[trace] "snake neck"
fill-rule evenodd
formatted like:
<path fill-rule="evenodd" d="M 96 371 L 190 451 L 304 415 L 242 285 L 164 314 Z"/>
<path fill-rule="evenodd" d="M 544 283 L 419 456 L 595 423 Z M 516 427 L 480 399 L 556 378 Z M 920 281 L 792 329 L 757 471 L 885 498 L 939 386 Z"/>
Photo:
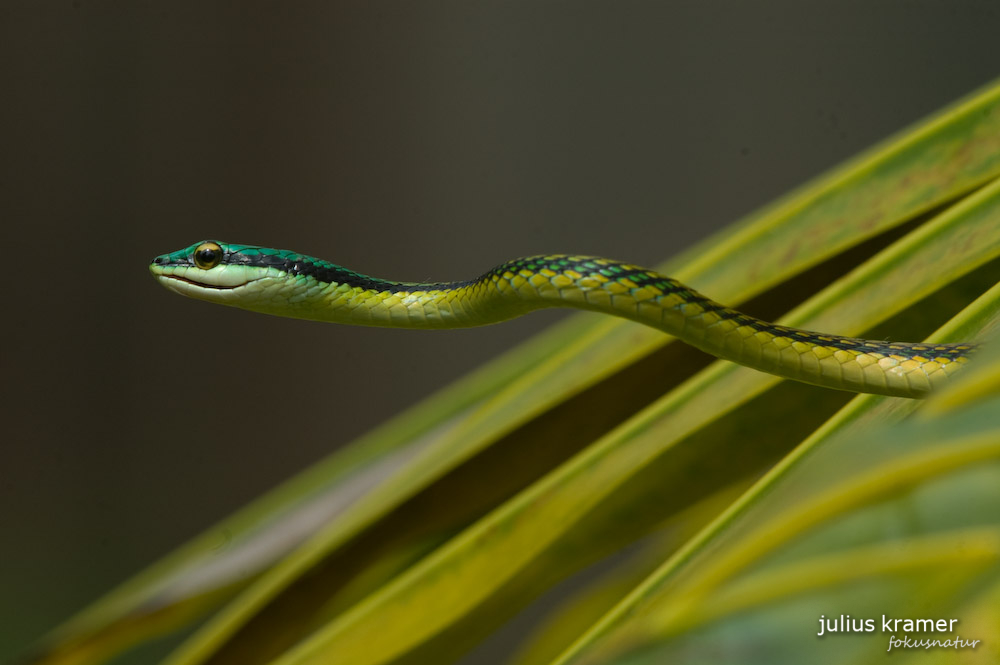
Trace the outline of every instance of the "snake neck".
<path fill-rule="evenodd" d="M 458 282 L 423 283 L 397 282 L 375 278 L 334 265 L 284 269 L 300 282 L 294 292 L 281 293 L 279 301 L 249 308 L 276 314 L 350 324 L 431 329 L 467 327 L 493 324 L 546 307 L 568 307 L 608 313 L 641 321 L 675 334 L 696 324 L 684 318 L 691 305 L 702 303 L 707 307 L 721 308 L 678 282 L 641 267 L 596 257 L 564 255 L 547 255 L 517 259 L 500 265 L 476 279 Z M 660 316 L 667 310 L 675 312 L 676 316 Z"/>

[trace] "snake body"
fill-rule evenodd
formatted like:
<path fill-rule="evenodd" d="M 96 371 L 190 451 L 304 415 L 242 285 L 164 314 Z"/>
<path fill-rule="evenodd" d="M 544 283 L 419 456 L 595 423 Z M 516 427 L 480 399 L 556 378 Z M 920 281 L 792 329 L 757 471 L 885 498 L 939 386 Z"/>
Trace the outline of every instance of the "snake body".
<path fill-rule="evenodd" d="M 645 268 L 598 257 L 563 255 L 532 256 L 507 262 L 471 281 L 435 283 L 393 282 L 363 275 L 329 262 L 291 251 L 205 240 L 181 250 L 156 257 L 149 269 L 162 285 L 183 295 L 273 315 L 346 324 L 431 329 L 468 327 L 497 323 L 544 307 L 562 306 L 611 314 L 655 327 L 715 356 L 779 376 L 834 389 L 909 397 L 923 397 L 966 363 L 974 344 L 892 343 L 816 333 L 772 324 L 720 305 L 675 280 Z"/>

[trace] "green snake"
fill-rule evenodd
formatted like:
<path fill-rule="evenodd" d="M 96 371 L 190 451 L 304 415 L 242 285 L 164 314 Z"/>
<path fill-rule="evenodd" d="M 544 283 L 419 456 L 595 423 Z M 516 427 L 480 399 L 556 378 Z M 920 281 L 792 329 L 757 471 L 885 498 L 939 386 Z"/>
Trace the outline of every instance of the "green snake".
<path fill-rule="evenodd" d="M 470 281 L 435 283 L 394 282 L 370 277 L 320 259 L 290 251 L 205 240 L 181 250 L 156 257 L 149 270 L 164 287 L 186 296 L 278 316 L 359 325 L 433 329 L 469 327 L 495 323 L 545 307 L 561 306 L 606 313 L 652 326 L 712 355 L 782 377 L 834 389 L 908 397 L 923 397 L 966 363 L 975 346 L 971 344 L 892 343 L 816 333 L 772 324 L 715 303 L 680 282 L 647 269 L 603 258 L 567 255 L 536 256 L 509 261 Z"/>

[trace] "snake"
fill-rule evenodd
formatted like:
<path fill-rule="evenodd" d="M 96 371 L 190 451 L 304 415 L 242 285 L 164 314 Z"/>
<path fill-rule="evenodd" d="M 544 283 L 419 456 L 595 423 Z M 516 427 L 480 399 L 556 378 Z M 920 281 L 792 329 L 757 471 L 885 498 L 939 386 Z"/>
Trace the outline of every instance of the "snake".
<path fill-rule="evenodd" d="M 977 345 L 969 343 L 934 344 L 879 341 L 819 333 L 770 323 L 714 302 L 681 282 L 646 268 L 601 257 L 552 254 L 516 259 L 502 264 L 473 280 L 433 283 L 388 281 L 358 273 L 333 263 L 293 251 L 207 240 L 174 252 L 155 257 L 149 271 L 163 286 L 181 295 L 271 315 L 344 324 L 424 329 L 452 329 L 497 323 L 546 307 L 569 307 L 617 316 L 656 328 L 714 356 L 781 377 L 833 389 L 911 398 L 926 397 L 966 364 Z"/>

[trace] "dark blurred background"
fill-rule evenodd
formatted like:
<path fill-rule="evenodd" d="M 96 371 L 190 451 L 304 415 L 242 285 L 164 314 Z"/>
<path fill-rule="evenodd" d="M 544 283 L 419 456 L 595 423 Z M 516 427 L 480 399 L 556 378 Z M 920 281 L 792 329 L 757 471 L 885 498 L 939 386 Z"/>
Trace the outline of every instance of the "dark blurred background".
<path fill-rule="evenodd" d="M 151 257 L 207 237 L 296 249 L 388 278 L 446 280 L 474 276 L 504 259 L 537 252 L 589 252 L 651 265 L 997 76 L 998 5 L 990 2 L 628 2 L 122 2 L 0 2 L 0 213 L 4 223 L 3 442 L 0 446 L 0 661 L 128 576 L 284 479 L 557 318 L 550 312 L 489 329 L 432 333 L 337 327 L 264 317 L 178 298 L 157 286 L 145 271 Z"/>

